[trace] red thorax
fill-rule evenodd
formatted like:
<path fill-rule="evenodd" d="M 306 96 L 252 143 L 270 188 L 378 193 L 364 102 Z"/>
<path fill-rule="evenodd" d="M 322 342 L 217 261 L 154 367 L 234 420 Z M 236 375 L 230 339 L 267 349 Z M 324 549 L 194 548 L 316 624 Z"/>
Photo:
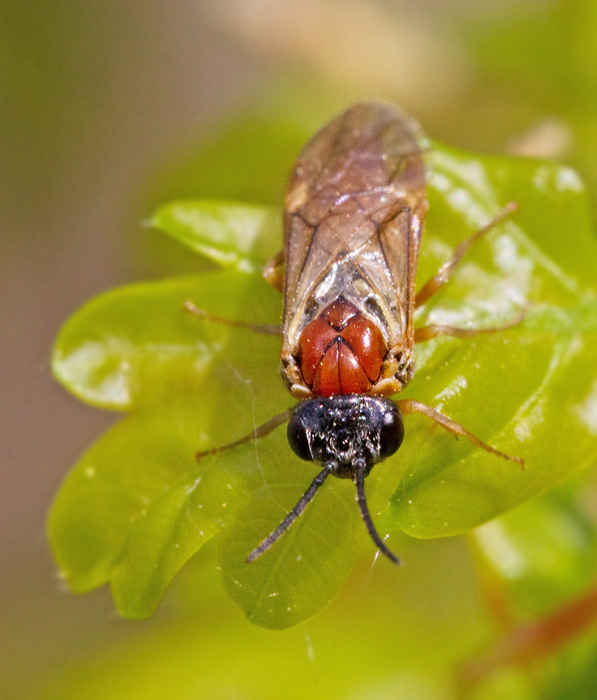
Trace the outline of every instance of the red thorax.
<path fill-rule="evenodd" d="M 379 378 L 387 347 L 382 334 L 375 324 L 361 313 L 356 306 L 341 296 L 325 308 L 321 314 L 307 325 L 302 334 L 299 343 L 298 360 L 304 381 L 315 396 L 328 396 L 340 394 L 363 394 L 369 392 Z"/>

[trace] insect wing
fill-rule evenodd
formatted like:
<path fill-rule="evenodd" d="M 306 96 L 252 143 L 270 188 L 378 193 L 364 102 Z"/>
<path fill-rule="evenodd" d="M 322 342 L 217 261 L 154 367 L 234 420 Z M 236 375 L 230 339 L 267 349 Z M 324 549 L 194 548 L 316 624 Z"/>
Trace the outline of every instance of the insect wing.
<path fill-rule="evenodd" d="M 419 126 L 395 108 L 375 103 L 361 103 L 351 108 L 323 128 L 303 149 L 290 176 L 286 195 L 285 226 L 286 277 L 285 282 L 284 345 L 292 352 L 306 324 L 326 305 L 342 293 L 361 306 L 366 303 L 365 312 L 375 317 L 391 347 L 397 340 L 412 345 L 412 321 L 416 264 L 424 216 L 427 208 L 425 193 L 425 172 Z"/>

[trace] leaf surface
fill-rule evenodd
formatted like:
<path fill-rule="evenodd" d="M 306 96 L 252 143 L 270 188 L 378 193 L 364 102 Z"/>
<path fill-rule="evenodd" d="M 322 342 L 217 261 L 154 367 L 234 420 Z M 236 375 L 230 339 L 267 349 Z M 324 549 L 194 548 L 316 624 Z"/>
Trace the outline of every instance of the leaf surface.
<path fill-rule="evenodd" d="M 194 317 L 182 309 L 187 298 L 214 315 L 272 325 L 280 319 L 282 300 L 258 275 L 258 264 L 276 251 L 270 216 L 265 209 L 189 200 L 161 208 L 153 223 L 224 269 L 112 291 L 91 302 L 70 319 L 56 339 L 53 372 L 70 391 L 92 405 L 133 412 L 99 440 L 75 466 L 58 495 L 50 517 L 50 537 L 57 560 L 74 590 L 88 590 L 109 580 L 121 613 L 135 617 L 150 615 L 174 574 L 219 530 L 220 567 L 228 591 L 252 622 L 272 629 L 292 626 L 319 612 L 343 586 L 359 553 L 375 554 L 354 504 L 353 484 L 331 479 L 285 537 L 251 566 L 244 559 L 296 503 L 318 471 L 291 454 L 282 426 L 263 439 L 195 461 L 194 452 L 235 440 L 293 404 L 277 373 L 280 339 Z M 416 537 L 441 537 L 466 532 L 558 484 L 594 462 L 597 445 L 597 319 L 596 288 L 597 252 L 585 192 L 574 171 L 549 163 L 473 155 L 438 145 L 430 157 L 430 212 L 420 260 L 419 286 L 449 258 L 453 248 L 512 200 L 520 210 L 474 246 L 448 286 L 419 311 L 417 325 L 436 323 L 488 329 L 508 322 L 524 311 L 524 320 L 513 328 L 465 340 L 442 337 L 416 347 L 416 375 L 403 394 L 435 406 L 495 447 L 526 460 L 526 471 L 453 437 L 418 414 L 406 417 L 406 437 L 400 452 L 375 468 L 366 482 L 370 506 L 382 534 L 397 528 Z"/>

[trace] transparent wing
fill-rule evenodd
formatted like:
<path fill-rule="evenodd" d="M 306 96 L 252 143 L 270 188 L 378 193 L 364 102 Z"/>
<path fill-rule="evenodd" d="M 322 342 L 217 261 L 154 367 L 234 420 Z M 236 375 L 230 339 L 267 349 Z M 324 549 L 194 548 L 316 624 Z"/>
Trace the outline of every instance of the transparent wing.
<path fill-rule="evenodd" d="M 326 298 L 346 289 L 358 298 L 360 290 L 365 292 L 359 301 L 370 304 L 369 312 L 380 317 L 391 345 L 397 337 L 412 340 L 412 316 L 414 308 L 414 279 L 423 219 L 427 208 L 422 138 L 418 125 L 394 107 L 375 103 L 362 103 L 354 106 L 323 128 L 303 149 L 290 176 L 286 195 L 285 226 L 286 269 L 284 327 L 286 345 L 292 346 L 311 315 L 309 311 L 327 303 Z"/>

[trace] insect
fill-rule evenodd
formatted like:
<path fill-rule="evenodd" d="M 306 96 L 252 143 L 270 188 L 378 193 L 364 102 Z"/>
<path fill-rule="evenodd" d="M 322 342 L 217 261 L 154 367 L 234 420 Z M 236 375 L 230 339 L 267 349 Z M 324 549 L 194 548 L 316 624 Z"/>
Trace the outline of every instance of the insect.
<path fill-rule="evenodd" d="M 437 324 L 414 329 L 414 311 L 445 285 L 466 251 L 475 241 L 516 209 L 514 204 L 507 205 L 495 218 L 456 248 L 452 257 L 418 292 L 414 289 L 418 254 L 427 208 L 424 155 L 419 125 L 392 106 L 360 102 L 333 120 L 305 145 L 291 172 L 286 190 L 284 218 L 284 250 L 265 267 L 264 277 L 284 294 L 281 361 L 281 373 L 298 404 L 230 445 L 198 453 L 198 458 L 263 436 L 286 421 L 289 446 L 301 459 L 317 463 L 322 468 L 306 491 L 278 527 L 249 554 L 247 562 L 254 561 L 280 538 L 305 509 L 329 475 L 352 479 L 356 486 L 356 499 L 363 520 L 376 547 L 395 564 L 400 559 L 388 548 L 374 526 L 365 495 L 365 480 L 374 465 L 398 451 L 404 436 L 403 415 L 420 412 L 455 435 L 467 437 L 474 445 L 498 456 L 525 465 L 522 459 L 507 455 L 485 443 L 440 411 L 414 400 L 391 400 L 413 378 L 413 345 L 443 334 L 464 338 L 509 327 L 521 319 L 500 328 L 464 329 Z M 187 301 L 186 308 L 198 315 L 264 332 L 280 332 L 276 329 L 211 317 Z"/>

